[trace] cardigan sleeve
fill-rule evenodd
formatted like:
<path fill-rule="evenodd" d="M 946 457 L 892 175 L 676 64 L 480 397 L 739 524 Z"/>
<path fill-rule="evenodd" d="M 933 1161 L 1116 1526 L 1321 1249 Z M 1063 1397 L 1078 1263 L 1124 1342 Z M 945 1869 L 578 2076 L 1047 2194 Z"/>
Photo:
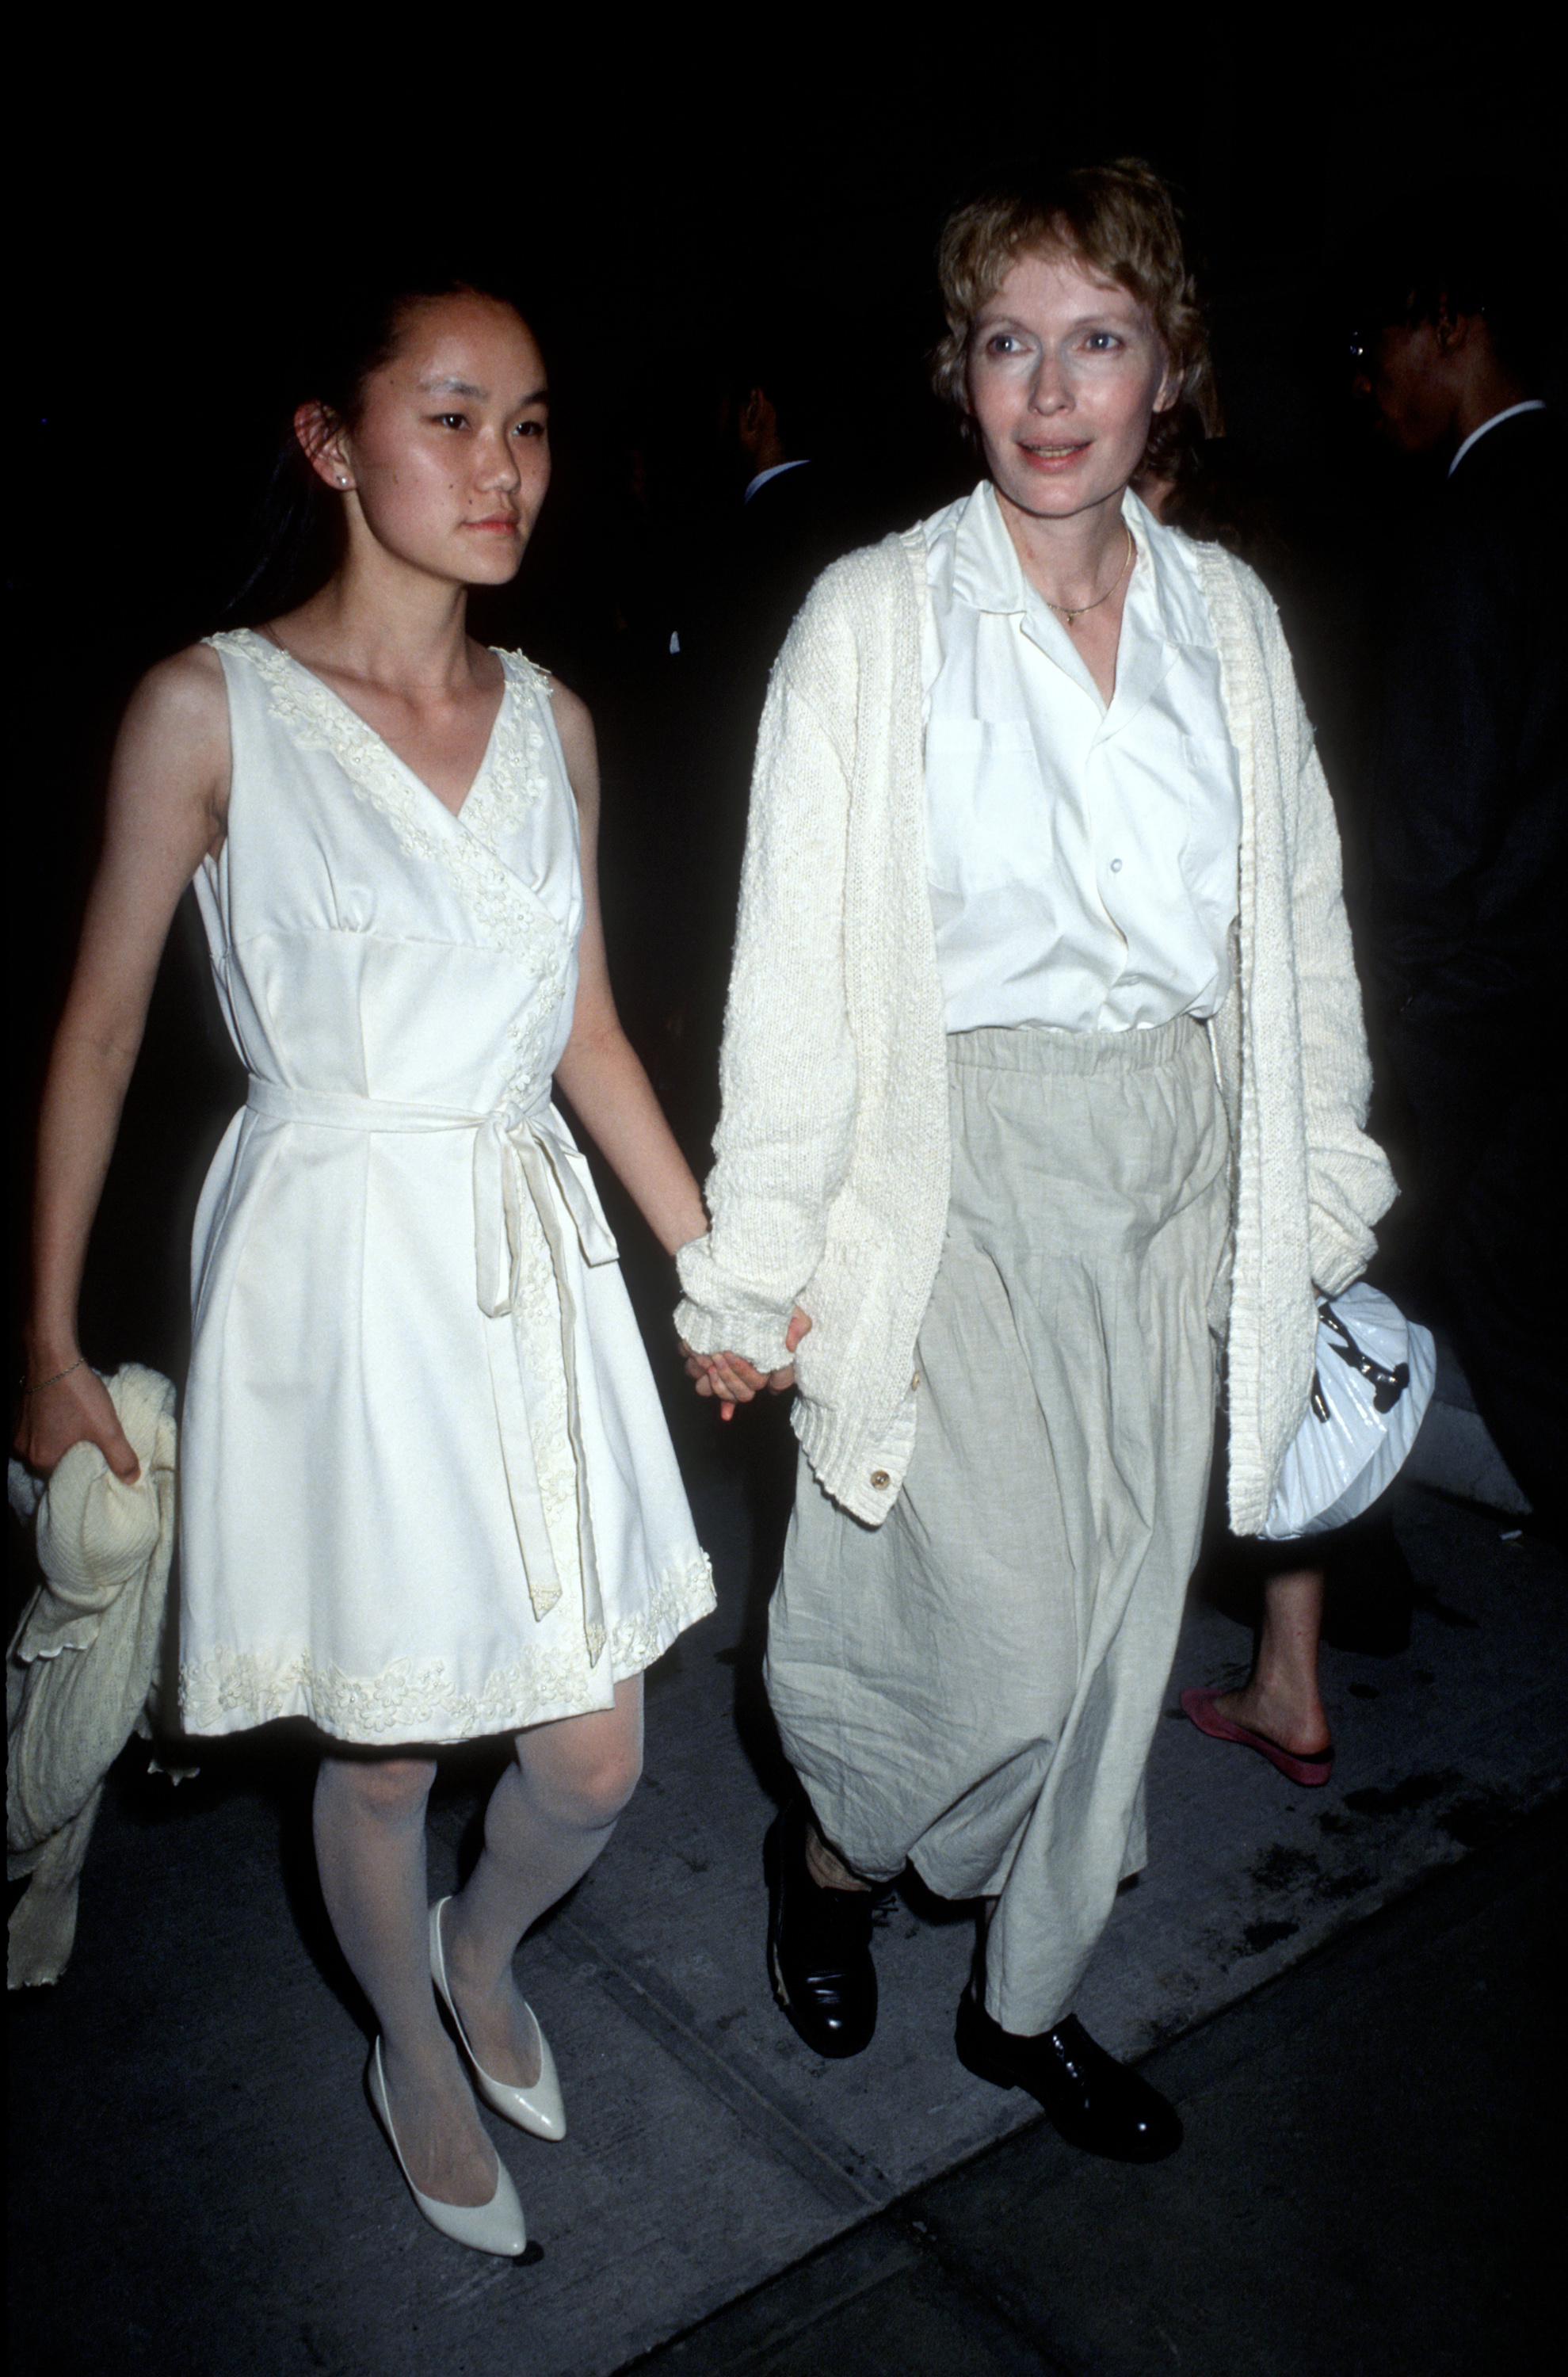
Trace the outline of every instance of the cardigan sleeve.
<path fill-rule="evenodd" d="M 1386 1157 L 1364 1129 L 1371 1101 L 1371 1077 L 1359 982 L 1343 895 L 1340 846 L 1333 803 L 1307 717 L 1291 678 L 1300 756 L 1294 824 L 1290 916 L 1299 1008 L 1308 1177 L 1310 1242 L 1313 1284 L 1325 1293 L 1335 1293 L 1360 1274 L 1377 1247 L 1373 1227 L 1397 1192 Z M 1290 666 L 1276 623 L 1281 662 Z"/>
<path fill-rule="evenodd" d="M 760 729 L 721 1063 L 722 1109 L 706 1196 L 712 1226 L 676 1258 L 684 1297 L 676 1316 L 678 1332 L 698 1352 L 735 1351 L 766 1370 L 787 1364 L 784 1332 L 823 1254 L 828 1206 L 847 1168 L 853 1147 L 856 1085 L 855 1055 L 847 1020 L 843 953 L 848 791 L 855 733 L 853 705 L 839 689 L 855 684 L 854 641 L 832 601 L 831 576 L 799 616 L 774 667 Z"/>

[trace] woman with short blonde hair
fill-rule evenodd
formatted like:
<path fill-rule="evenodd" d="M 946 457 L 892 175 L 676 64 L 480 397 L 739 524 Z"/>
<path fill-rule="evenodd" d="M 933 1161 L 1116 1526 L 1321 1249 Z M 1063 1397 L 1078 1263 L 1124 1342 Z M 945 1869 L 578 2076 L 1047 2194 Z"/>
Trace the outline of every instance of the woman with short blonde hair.
<path fill-rule="evenodd" d="M 1143 307 L 1176 380 L 1174 397 L 1151 421 L 1143 469 L 1154 471 L 1185 405 L 1202 423 L 1204 435 L 1217 435 L 1222 421 L 1198 285 L 1172 196 L 1158 175 L 1139 160 L 1081 170 L 1042 188 L 985 196 L 957 209 L 946 223 L 938 246 L 937 271 L 949 329 L 932 357 L 932 386 L 969 421 L 966 377 L 974 321 L 1021 255 L 1070 257 L 1124 286 Z"/>
<path fill-rule="evenodd" d="M 1148 2161 L 1180 2140 L 1172 2108 L 1092 2042 L 1070 2011 L 1120 1880 L 1143 1862 L 1143 1779 L 1204 1511 L 1219 1352 L 1228 1351 L 1232 1523 L 1253 1532 L 1311 1386 L 1315 1284 L 1335 1290 L 1363 1268 L 1393 1183 L 1363 1129 L 1370 1082 L 1331 807 L 1272 602 L 1244 565 L 1162 527 L 1131 490 L 1177 408 L 1214 412 L 1207 347 L 1172 196 L 1148 166 L 1125 160 L 961 209 L 940 250 L 950 330 L 935 363 L 986 463 L 973 494 L 821 577 L 776 662 L 758 748 L 706 1238 L 683 1251 L 680 1326 L 700 1390 L 734 1398 L 796 1379 L 799 1488 L 770 1625 L 767 1689 L 801 1791 L 771 1837 L 771 1966 L 784 2011 L 824 2055 L 865 2049 L 876 2020 L 869 1909 L 908 1861 L 940 1894 L 987 1902 L 985 1947 L 957 2018 L 960 2059 L 991 2082 L 1030 2089 L 1066 2134 L 1094 2152 Z"/>

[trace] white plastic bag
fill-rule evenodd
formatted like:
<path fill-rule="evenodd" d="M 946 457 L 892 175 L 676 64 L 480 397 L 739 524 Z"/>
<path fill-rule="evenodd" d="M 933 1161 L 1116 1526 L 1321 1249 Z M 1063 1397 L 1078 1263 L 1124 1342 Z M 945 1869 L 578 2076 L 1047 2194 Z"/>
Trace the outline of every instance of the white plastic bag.
<path fill-rule="evenodd" d="M 1408 1322 L 1388 1297 L 1361 1281 L 1335 1296 L 1320 1300 L 1316 1368 L 1310 1407 L 1285 1457 L 1261 1535 L 1268 1540 L 1287 1540 L 1327 1532 L 1365 1511 L 1395 1476 L 1413 1446 L 1433 1391 L 1436 1366 L 1433 1338 L 1422 1325 Z"/>

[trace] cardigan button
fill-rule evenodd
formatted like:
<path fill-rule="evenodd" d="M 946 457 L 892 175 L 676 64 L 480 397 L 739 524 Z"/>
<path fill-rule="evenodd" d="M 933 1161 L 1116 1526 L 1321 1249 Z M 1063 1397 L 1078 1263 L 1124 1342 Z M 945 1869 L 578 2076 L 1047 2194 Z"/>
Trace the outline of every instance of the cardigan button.
<path fill-rule="evenodd" d="M 879 1468 L 871 1472 L 869 1481 L 873 1488 L 879 1491 L 886 1490 L 891 1483 L 889 1473 L 885 1470 Z"/>
<path fill-rule="evenodd" d="M 912 1375 L 911 1383 L 911 1390 L 917 1390 L 921 1383 L 921 1374 L 917 1368 Z"/>

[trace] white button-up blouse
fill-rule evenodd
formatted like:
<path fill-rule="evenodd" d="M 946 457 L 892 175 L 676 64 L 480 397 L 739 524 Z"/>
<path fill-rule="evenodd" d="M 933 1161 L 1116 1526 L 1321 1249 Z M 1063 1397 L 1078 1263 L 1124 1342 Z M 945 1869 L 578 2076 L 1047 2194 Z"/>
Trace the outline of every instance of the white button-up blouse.
<path fill-rule="evenodd" d="M 1025 579 L 989 482 L 925 522 L 929 592 L 923 660 L 928 877 L 948 1030 L 1031 1024 L 1084 1031 L 1157 1026 L 1179 1014 L 1213 1015 L 1230 986 L 1229 931 L 1239 913 L 1239 778 L 1222 709 L 1218 659 L 1192 555 L 1129 490 L 1122 508 L 1136 547 L 1123 613 L 1113 699 L 1107 707 L 1065 628 Z"/>

